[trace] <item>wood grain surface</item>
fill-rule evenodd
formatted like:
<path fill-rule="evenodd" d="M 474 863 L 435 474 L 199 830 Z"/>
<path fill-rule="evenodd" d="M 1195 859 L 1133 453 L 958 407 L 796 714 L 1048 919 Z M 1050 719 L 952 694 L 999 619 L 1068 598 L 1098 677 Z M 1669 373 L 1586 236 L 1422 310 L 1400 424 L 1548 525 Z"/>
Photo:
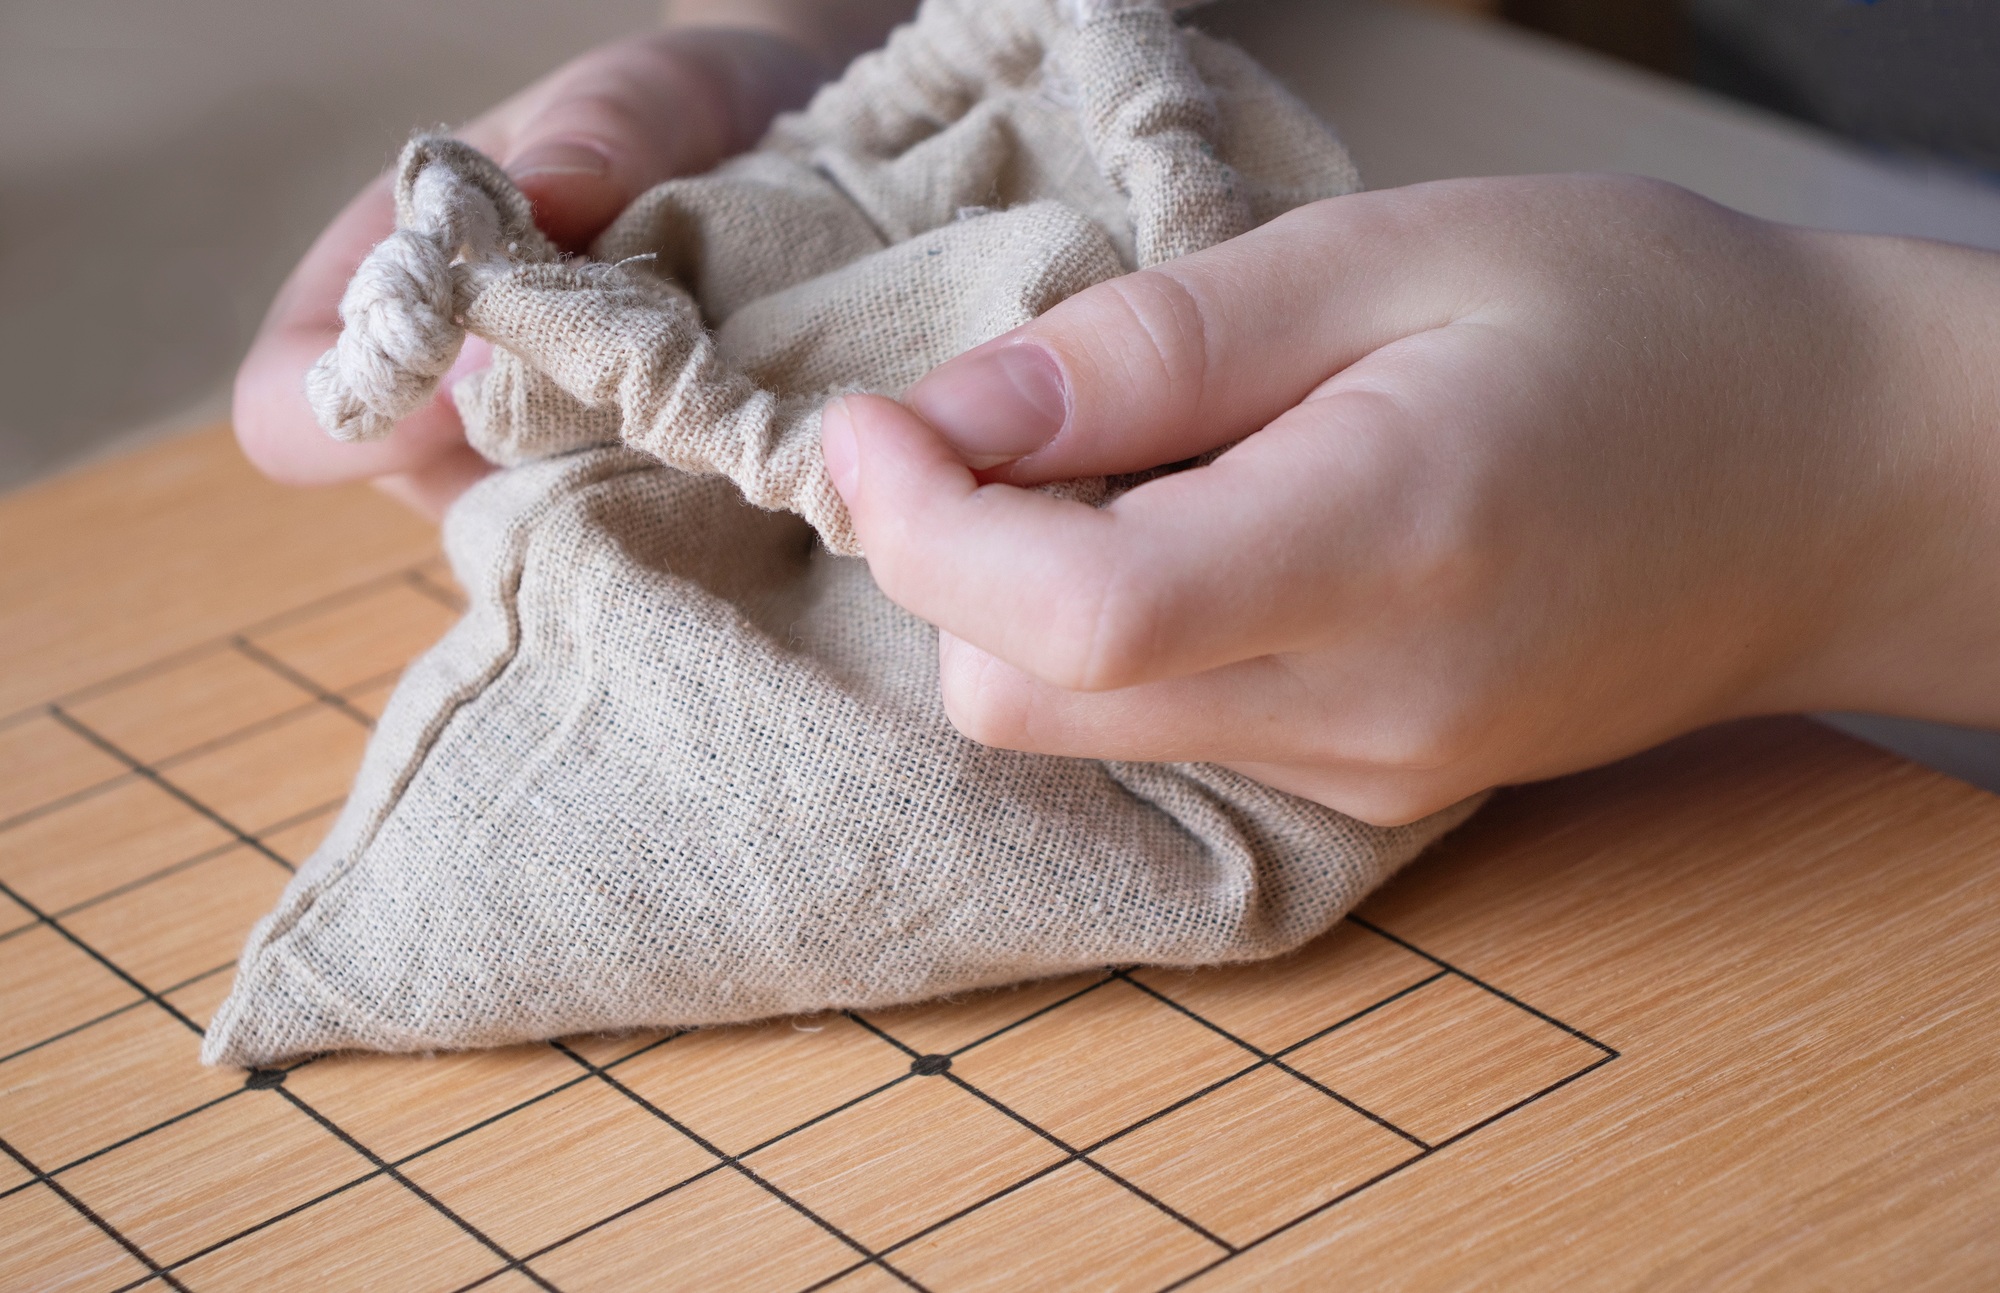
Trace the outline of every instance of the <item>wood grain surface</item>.
<path fill-rule="evenodd" d="M 1987 1288 L 2000 1270 L 2000 801 L 1794 718 L 1730 724 L 1596 772 L 1507 792 L 1321 940 L 1276 963 L 1196 971 L 1124 967 L 907 1009 L 423 1057 L 335 1055 L 269 1074 L 202 1069 L 195 1048 L 245 934 L 328 826 L 396 672 L 452 621 L 456 597 L 430 532 L 366 490 L 290 494 L 251 477 L 220 432 L 189 436 L 0 503 L 0 1285 L 3 1289 L 834 1289 L 1799 1288 Z"/>

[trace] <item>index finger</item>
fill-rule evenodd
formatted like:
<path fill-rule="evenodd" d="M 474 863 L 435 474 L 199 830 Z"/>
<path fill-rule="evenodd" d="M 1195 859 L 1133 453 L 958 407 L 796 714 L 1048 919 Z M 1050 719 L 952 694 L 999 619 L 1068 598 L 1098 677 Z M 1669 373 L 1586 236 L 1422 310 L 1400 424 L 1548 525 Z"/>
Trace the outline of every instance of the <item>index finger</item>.
<path fill-rule="evenodd" d="M 1394 487 L 1360 493 L 1339 483 L 1364 478 L 1387 484 L 1376 437 L 1365 428 L 1367 393 L 1342 398 L 1358 416 L 1337 437 L 1316 429 L 1335 401 L 1323 400 L 1280 420 L 1211 465 L 1149 482 L 1100 509 L 1002 483 L 981 483 L 935 432 L 902 406 L 878 397 L 849 396 L 830 405 L 823 420 L 826 458 L 879 586 L 904 608 L 1043 681 L 1074 690 L 1106 690 L 1202 671 L 1248 658 L 1317 646 L 1342 620 L 1323 613 L 1328 600 L 1344 597 L 1394 540 Z M 1380 544 L 1355 543 L 1353 536 L 1373 532 Z"/>

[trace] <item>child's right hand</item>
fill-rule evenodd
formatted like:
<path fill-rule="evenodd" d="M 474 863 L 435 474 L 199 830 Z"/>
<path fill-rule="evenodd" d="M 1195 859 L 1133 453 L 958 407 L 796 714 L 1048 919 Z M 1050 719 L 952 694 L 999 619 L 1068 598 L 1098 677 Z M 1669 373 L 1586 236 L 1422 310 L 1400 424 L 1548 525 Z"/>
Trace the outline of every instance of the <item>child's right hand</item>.
<path fill-rule="evenodd" d="M 895 402 L 850 395 L 825 412 L 826 463 L 886 594 L 941 629 L 940 696 L 953 723 L 984 744 L 1075 758 L 1215 762 L 1372 822 L 1406 822 L 1483 788 L 1587 768 L 1727 717 L 1831 708 L 2000 727 L 2000 254 L 1913 240 L 1828 234 L 1757 221 L 1662 183 L 1601 175 L 1466 179 L 1336 198 L 1294 211 L 1229 242 L 1077 293 L 1015 332 L 944 363 Z M 1101 510 L 1018 487 L 1171 463 L 1235 444 L 1212 465 L 1143 483 Z"/>
<path fill-rule="evenodd" d="M 829 69 L 808 43 L 776 34 L 776 23 L 752 27 L 679 27 L 618 41 L 586 53 L 469 124 L 458 134 L 499 161 L 535 204 L 537 223 L 558 243 L 574 251 L 587 245 L 635 196 L 665 178 L 699 172 L 753 143 L 774 113 L 803 102 Z M 320 432 L 304 396 L 303 375 L 339 334 L 338 303 L 349 279 L 370 248 L 393 231 L 394 211 L 389 175 L 365 188 L 316 240 L 280 291 L 237 375 L 232 416 L 245 455 L 264 473 L 281 482 L 308 485 L 371 478 L 433 516 L 488 469 L 468 446 L 447 392 L 455 378 L 487 361 L 484 343 L 470 341 L 438 397 L 380 441 L 342 444 Z"/>

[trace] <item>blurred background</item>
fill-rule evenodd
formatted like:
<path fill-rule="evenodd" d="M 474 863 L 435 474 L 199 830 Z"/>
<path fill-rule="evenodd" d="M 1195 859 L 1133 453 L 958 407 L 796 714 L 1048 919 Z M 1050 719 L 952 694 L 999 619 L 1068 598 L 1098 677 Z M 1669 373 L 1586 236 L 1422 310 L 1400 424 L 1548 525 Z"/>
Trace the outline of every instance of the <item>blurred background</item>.
<path fill-rule="evenodd" d="M 276 286 L 325 221 L 391 158 L 413 128 L 463 120 L 585 48 L 656 21 L 654 0 L 0 0 L 0 490 L 148 438 L 224 419 L 230 377 Z M 1846 228 L 1919 233 L 2000 248 L 2000 0 L 1404 0 L 1218 0 L 1200 22 L 1242 40 L 1327 114 L 1349 139 L 1366 179 L 1379 186 L 1449 175 L 1590 167 L 1661 175 L 1758 214 Z M 1835 721 L 1990 787 L 2000 788 L 2000 741 L 1987 735 L 1862 718 Z"/>
<path fill-rule="evenodd" d="M 655 21 L 653 0 L 0 0 L 0 392 L 0 489 L 85 458 L 113 441 L 220 419 L 228 377 L 277 284 L 326 218 L 389 159 L 413 127 L 462 120 L 588 46 Z M 1985 38 L 2000 41 L 2000 4 L 1979 0 L 1431 0 L 1474 21 L 1507 24 L 1650 76 L 1678 78 L 1843 134 L 1865 147 L 1967 167 L 2000 169 L 2000 44 L 1966 51 L 1967 14 L 1986 12 Z M 1984 121 L 1995 138 L 1977 138 L 1963 122 Z M 1898 82 L 1922 74 L 1919 93 Z"/>
<path fill-rule="evenodd" d="M 414 127 L 467 118 L 577 52 L 654 20 L 654 0 L 0 0 L 0 461 L 0 489 L 65 465 L 120 439 L 222 418 L 228 380 L 276 286 L 325 221 L 388 160 Z"/>

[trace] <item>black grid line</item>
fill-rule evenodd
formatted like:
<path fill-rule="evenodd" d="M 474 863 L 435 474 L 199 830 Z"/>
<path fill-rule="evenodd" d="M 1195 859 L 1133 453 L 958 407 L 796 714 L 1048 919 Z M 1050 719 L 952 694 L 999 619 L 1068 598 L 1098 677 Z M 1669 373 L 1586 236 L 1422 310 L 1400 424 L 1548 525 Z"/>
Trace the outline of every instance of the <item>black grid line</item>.
<path fill-rule="evenodd" d="M 152 768 L 69 714 L 58 705 L 50 704 L 46 710 L 56 721 L 108 754 L 127 764 L 132 772 L 148 780 L 202 816 L 236 837 L 238 842 L 249 847 L 288 872 L 296 870 L 292 864 L 267 847 L 257 838 L 196 798 Z"/>
<path fill-rule="evenodd" d="M 0 1138 L 0 1150 L 35 1177 L 27 1186 L 44 1185 L 89 1223 L 101 1231 L 151 1271 L 145 1280 L 160 1279 L 180 1293 L 189 1293 L 187 1287 L 168 1272 L 147 1252 L 60 1183 L 45 1174 L 28 1158 L 4 1138 Z"/>
<path fill-rule="evenodd" d="M 1620 1052 L 1586 1033 L 1536 1008 L 1481 979 L 1468 973 L 1354 913 L 1349 913 L 1345 919 L 1435 964 L 1486 992 L 1600 1050 L 1610 1059 L 1619 1058 Z"/>
<path fill-rule="evenodd" d="M 513 1254 L 342 1128 L 292 1091 L 281 1085 L 276 1089 L 287 1101 L 368 1160 L 382 1173 L 394 1180 L 456 1225 L 467 1235 L 509 1264 L 521 1270 L 525 1276 L 550 1293 L 559 1293 L 555 1286 L 533 1270 L 521 1267 Z"/>
<path fill-rule="evenodd" d="M 0 1146 L 33 1177 L 2 1192 L 0 1199 L 43 1184 L 145 1265 L 149 1272 L 126 1288 L 157 1282 L 183 1289 L 174 1270 L 376 1178 L 389 1177 L 493 1253 L 502 1264 L 464 1287 L 471 1290 L 514 1269 L 547 1290 L 556 1287 L 530 1265 L 538 1258 L 717 1172 L 732 1169 L 850 1248 L 857 1260 L 809 1286 L 820 1289 L 872 1264 L 913 1289 L 922 1284 L 890 1262 L 890 1255 L 1074 1163 L 1083 1163 L 1217 1247 L 1218 1257 L 1164 1286 L 1181 1286 L 1621 1058 L 1620 1051 L 1357 915 L 1347 920 L 1437 966 L 1437 971 L 1274 1051 L 1262 1050 L 1119 967 L 950 1051 L 960 1056 L 1115 982 L 1125 982 L 1243 1049 L 1246 1065 L 1082 1147 L 1073 1146 L 950 1069 L 913 1069 L 731 1155 L 620 1081 L 613 1069 L 685 1034 L 673 1032 L 599 1065 L 560 1041 L 549 1043 L 583 1070 L 578 1076 L 493 1113 L 390 1162 L 282 1083 L 282 1074 L 252 1073 L 249 1083 L 52 1169 L 43 1170 L 2 1140 Z M 40 705 L 0 718 L 0 731 L 44 715 L 122 764 L 129 770 L 0 821 L 0 832 L 80 802 L 134 778 L 146 779 L 234 836 L 234 841 L 168 865 L 51 914 L 0 882 L 0 893 L 16 902 L 31 920 L 1 938 L 46 925 L 139 993 L 137 999 L 15 1051 L 1 1063 L 150 1003 L 198 1034 L 202 1029 L 165 997 L 229 967 L 218 967 L 155 992 L 62 925 L 61 918 L 246 844 L 290 872 L 292 866 L 260 840 L 338 808 L 339 800 L 300 812 L 252 835 L 159 774 L 158 768 L 189 760 L 327 706 L 370 728 L 374 723 L 340 692 L 320 684 L 250 640 L 361 600 L 401 581 L 442 606 L 462 611 L 464 602 L 424 573 L 430 562 L 368 581 Z M 1093 1158 L 1093 1153 L 1265 1067 L 1282 1071 L 1412 1144 L 1409 1157 L 1242 1244 L 1231 1244 Z M 939 1075 L 1059 1150 L 1056 1160 L 878 1250 L 865 1245 L 741 1161 L 919 1075 Z M 716 1162 L 526 1254 L 514 1255 L 405 1175 L 401 1166 L 593 1078 L 602 1082 L 715 1157 Z M 274 1088 L 278 1095 L 364 1158 L 371 1167 L 354 1178 L 163 1266 L 56 1181 L 55 1176 L 250 1091 Z M 1431 1144 L 1284 1062 L 1288 1055 L 1448 976 L 1457 977 L 1602 1052 L 1597 1060 Z M 137 759 L 64 708 L 220 651 L 233 651 L 310 695 L 301 705 L 150 763 Z M 845 1016 L 914 1061 L 927 1058 L 882 1027 L 850 1010 Z M 387 673 L 344 690 L 358 694 L 391 679 Z"/>
<path fill-rule="evenodd" d="M 399 1169 L 426 1155 L 551 1097 L 590 1080 L 592 1075 L 585 1073 L 527 1098 L 458 1129 L 430 1143 L 359 1175 L 353 1179 L 211 1243 L 171 1263 L 166 1269 L 173 1270 L 191 1263 L 369 1181 L 384 1177 L 391 1168 Z M 481 1281 L 495 1277 L 512 1267 L 503 1266 L 481 1277 Z M 314 1061 L 306 1060 L 283 1070 L 288 1074 Z M 142 1280 L 124 1287 L 131 1288 L 148 1281 Z"/>
<path fill-rule="evenodd" d="M 135 774 L 152 782 L 194 811 L 290 872 L 292 866 L 251 835 L 183 789 L 165 780 L 153 769 L 63 709 L 59 704 L 48 704 L 39 711 L 126 766 Z M 513 1256 L 379 1157 L 349 1133 L 290 1091 L 281 1093 L 290 1103 L 374 1164 L 377 1169 L 348 1183 L 343 1190 L 375 1175 L 388 1175 L 508 1263 L 515 1263 Z M 38 907 L 1 882 L 0 892 L 142 994 L 143 1000 L 159 1007 L 198 1035 L 204 1031 L 181 1010 L 61 924 L 58 919 Z M 152 1273 L 137 1283 L 159 1279 L 178 1289 L 185 1287 L 169 1271 L 53 1179 L 53 1174 L 42 1171 L 17 1154 L 18 1159 L 85 1217 L 146 1263 Z M 241 1094 L 246 1088 L 240 1088 L 204 1103 L 56 1169 L 62 1171 L 108 1153 Z M 555 1293 L 554 1286 L 534 1271 L 523 1269 L 523 1275 Z M 296 816 L 301 821 L 326 810 L 323 806 Z M 270 1218 L 252 1230 L 274 1223 L 278 1218 Z M 367 718 L 350 713 L 365 723 Z M 193 1260 L 192 1255 L 176 1265 Z"/>
<path fill-rule="evenodd" d="M 114 1018 L 151 1004 L 148 999 L 141 997 L 81 1022 L 65 1027 L 54 1033 L 0 1056 L 0 1065 L 28 1054 Z M 168 997 L 208 978 L 233 968 L 233 961 L 196 974 L 159 990 L 160 997 Z M 37 927 L 39 922 L 26 928 Z"/>
<path fill-rule="evenodd" d="M 269 616 L 233 633 L 217 635 L 101 680 L 66 692 L 49 702 L 30 705 L 0 717 L 0 731 L 29 720 L 52 704 L 70 706 L 139 683 L 199 659 L 204 655 L 229 650 L 236 637 L 257 638 L 361 601 L 387 588 L 417 580 L 430 581 L 421 573 L 428 563 L 393 571 Z M 449 598 L 442 603 L 457 610 Z"/>
<path fill-rule="evenodd" d="M 412 588 L 454 612 L 463 613 L 467 608 L 465 599 L 451 589 L 432 579 L 426 572 L 430 562 L 425 565 L 402 572 L 404 579 Z"/>
<path fill-rule="evenodd" d="M 1432 1148 L 1428 1143 L 1390 1120 L 1281 1061 L 1274 1055 L 1262 1050 L 1180 1003 L 1137 980 L 1121 969 L 1118 976 L 1149 996 L 1191 1019 L 1254 1055 L 1264 1062 L 1315 1088 L 1356 1113 L 1422 1149 Z M 1393 997 L 1322 1031 L 1321 1037 L 1392 1001 Z M 1394 995 L 1400 998 L 1415 990 L 1413 986 Z M 1425 982 L 1432 982 L 1442 976 L 1442 972 Z"/>
<path fill-rule="evenodd" d="M 316 681 L 241 635 L 231 639 L 235 649 L 249 659 L 312 694 L 317 701 L 345 715 L 371 730 L 374 725 L 370 717 L 352 705 L 346 698 Z"/>
<path fill-rule="evenodd" d="M 197 1035 L 205 1031 L 183 1012 L 164 999 L 163 995 L 153 990 L 65 927 L 61 922 L 27 901 L 4 881 L 0 881 L 0 892 L 26 908 L 38 917 L 39 921 L 141 994 L 142 998 L 161 1008 Z"/>
<path fill-rule="evenodd" d="M 909 1287 L 921 1290 L 923 1286 L 908 1275 L 881 1259 L 877 1253 L 801 1202 L 741 1161 L 742 1155 L 731 1155 L 633 1090 L 604 1068 L 597 1065 L 558 1040 L 552 1044 L 568 1057 L 646 1111 L 667 1124 L 721 1161 L 720 1165 L 732 1168 L 860 1255 L 866 1263 L 876 1264 Z"/>
<path fill-rule="evenodd" d="M 161 1268 L 157 1274 L 147 1276 L 118 1287 L 112 1293 L 127 1293 L 160 1279 L 172 1280 L 174 1272 L 233 1243 L 276 1225 L 309 1209 L 370 1182 L 382 1178 L 384 1174 L 381 1170 L 370 1170 L 352 1179 L 272 1215 L 222 1240 L 213 1242 Z"/>
<path fill-rule="evenodd" d="M 61 919 L 89 909 L 222 856 L 241 847 L 241 841 L 231 840 L 162 866 L 70 904 L 51 913 L 54 917 Z"/>
<path fill-rule="evenodd" d="M 109 793 L 122 785 L 139 780 L 131 771 L 122 771 L 104 780 L 92 783 L 0 820 L 0 833 L 7 832 L 43 817 L 52 815 L 102 794 Z M 48 717 L 45 705 L 29 715 L 30 718 Z"/>
<path fill-rule="evenodd" d="M 1614 1060 L 1618 1055 L 1606 1055 L 1586 1067 L 1566 1076 L 1515 1102 L 1426 1149 L 1304 1212 L 1243 1245 L 1238 1253 L 1250 1250 L 1318 1216 L 1370 1188 L 1435 1155 L 1505 1117 L 1577 1081 Z M 1166 1293 L 1182 1287 L 1228 1260 L 1224 1258 L 1191 1272 L 1165 1285 L 1158 1293 Z"/>
<path fill-rule="evenodd" d="M 256 737 L 306 719 L 321 711 L 324 706 L 319 698 L 308 695 L 297 704 L 255 720 L 243 726 L 177 750 L 152 761 L 149 766 L 158 771 L 165 772 Z"/>
<path fill-rule="evenodd" d="M 946 1070 L 940 1075 L 1052 1145 L 1066 1156 L 1064 1161 L 1082 1161 L 1174 1220 L 1230 1253 L 1234 1248 L 1219 1237 L 1106 1166 L 1084 1157 L 1084 1152 L 1015 1110 L 995 1096 L 964 1079 L 961 1075 Z M 850 1016 L 881 1038 L 916 1058 L 914 1050 L 850 1012 Z M 1094 990 L 1102 983 L 1091 985 Z"/>

